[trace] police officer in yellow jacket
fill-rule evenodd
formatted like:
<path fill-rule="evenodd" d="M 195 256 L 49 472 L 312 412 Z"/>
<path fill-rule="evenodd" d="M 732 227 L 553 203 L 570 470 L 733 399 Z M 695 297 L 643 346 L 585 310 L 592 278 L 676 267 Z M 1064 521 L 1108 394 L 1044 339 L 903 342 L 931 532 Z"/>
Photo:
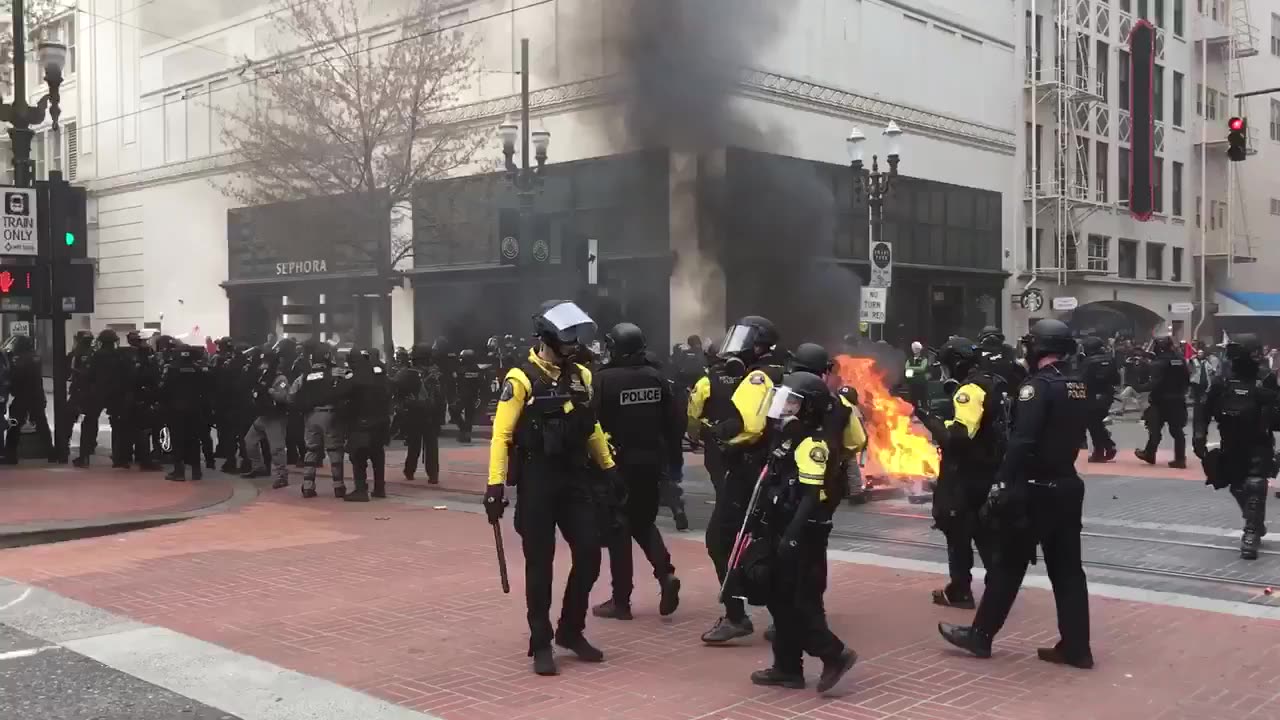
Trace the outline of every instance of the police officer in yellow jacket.
<path fill-rule="evenodd" d="M 820 436 L 828 453 L 824 468 L 823 501 L 829 514 L 833 514 L 849 491 L 849 464 L 866 446 L 867 441 L 860 413 L 856 406 L 856 389 L 841 385 L 835 392 L 822 421 Z M 825 348 L 815 343 L 803 343 L 790 353 L 789 364 L 792 373 L 808 373 L 820 378 L 830 388 L 832 364 L 829 354 Z M 766 640 L 772 642 L 777 628 L 771 626 L 765 633 Z"/>
<path fill-rule="evenodd" d="M 769 416 L 779 420 L 763 496 L 757 515 L 768 520 L 764 527 L 780 529 L 766 603 L 775 623 L 772 667 L 751 674 L 753 684 L 798 689 L 804 688 L 803 657 L 806 653 L 824 662 L 817 689 L 820 693 L 830 690 L 855 664 L 857 657 L 831 630 L 826 619 L 823 597 L 827 586 L 826 552 L 832 515 L 840 500 L 838 495 L 832 498 L 828 465 L 832 460 L 825 436 L 832 408 L 838 402 L 821 376 L 802 371 L 789 373 L 772 398 Z"/>
<path fill-rule="evenodd" d="M 729 328 L 722 346 L 722 354 L 740 360 L 747 371 L 735 388 L 730 400 L 732 410 L 725 419 L 717 423 L 712 433 L 713 440 L 721 445 L 725 477 L 709 522 L 708 549 L 719 577 L 723 581 L 734 541 L 740 528 L 754 487 L 767 458 L 769 448 L 766 439 L 768 400 L 775 385 L 782 379 L 783 368 L 773 351 L 780 338 L 772 322 L 760 316 L 746 316 Z M 754 628 L 741 599 L 733 597 L 724 597 L 725 613 L 702 637 L 703 643 L 720 644 L 753 634 Z"/>
<path fill-rule="evenodd" d="M 602 662 L 604 654 L 588 642 L 583 634 L 590 592 L 599 574 L 601 553 L 600 530 L 592 483 L 597 482 L 589 463 L 595 461 L 613 493 L 623 493 L 605 437 L 591 408 L 591 372 L 570 360 L 595 333 L 595 322 L 573 302 L 548 301 L 533 318 L 538 344 L 530 351 L 526 361 L 506 372 L 494 422 L 485 506 L 490 522 L 498 522 L 505 506 L 504 484 L 519 486 L 514 525 L 521 536 L 525 561 L 527 616 L 531 635 L 529 649 L 537 675 L 555 675 L 558 671 L 551 648 L 552 641 L 588 662 Z M 571 550 L 572 564 L 564 595 L 559 622 L 554 634 L 549 618 L 557 526 Z"/>
<path fill-rule="evenodd" d="M 697 380 L 692 388 L 687 406 L 688 424 L 688 435 L 700 440 L 703 446 L 704 466 L 708 472 L 714 489 L 718 495 L 723 483 L 725 472 L 722 449 L 714 436 L 715 427 L 736 413 L 732 401 L 734 392 L 746 373 L 746 368 L 738 357 L 716 358 L 710 364 L 705 375 Z"/>
<path fill-rule="evenodd" d="M 971 589 L 974 545 L 986 567 L 991 568 L 990 540 L 982 529 L 978 514 L 986 500 L 1006 447 L 1009 427 L 1006 395 L 1009 388 L 1001 377 L 988 370 L 978 346 L 967 338 L 952 338 L 940 349 L 938 359 L 950 378 L 960 383 L 952 397 L 953 419 L 943 420 L 918 407 L 917 414 L 942 451 L 940 474 L 934 496 L 933 511 L 935 522 L 946 538 L 950 581 L 945 588 L 933 591 L 933 602 L 939 605 L 972 609 L 976 605 Z"/>

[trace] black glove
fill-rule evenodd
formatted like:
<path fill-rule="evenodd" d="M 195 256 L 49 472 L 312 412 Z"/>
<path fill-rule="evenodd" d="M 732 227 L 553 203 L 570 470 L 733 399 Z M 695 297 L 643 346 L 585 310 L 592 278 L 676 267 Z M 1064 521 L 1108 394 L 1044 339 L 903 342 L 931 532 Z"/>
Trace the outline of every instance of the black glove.
<path fill-rule="evenodd" d="M 798 542 L 794 539 L 784 536 L 779 542 L 776 554 L 777 560 L 781 566 L 786 567 L 793 565 L 798 552 Z"/>
<path fill-rule="evenodd" d="M 1194 454 L 1203 461 L 1207 453 L 1207 437 L 1200 435 L 1193 436 L 1192 442 Z"/>
<path fill-rule="evenodd" d="M 1028 528 L 1029 522 L 1026 511 L 1025 485 L 1017 484 L 1012 486 L 1006 485 L 996 485 L 990 489 L 987 499 L 979 511 L 979 517 L 985 526 L 1005 530 L 1022 530 Z"/>
<path fill-rule="evenodd" d="M 505 486 L 502 484 L 489 484 L 486 488 L 484 499 L 484 506 L 488 519 L 491 524 L 496 524 L 501 518 L 508 503 L 505 499 Z"/>
<path fill-rule="evenodd" d="M 616 507 L 621 507 L 626 504 L 628 497 L 628 488 L 616 466 L 615 467 L 602 471 L 608 492 L 609 496 Z"/>

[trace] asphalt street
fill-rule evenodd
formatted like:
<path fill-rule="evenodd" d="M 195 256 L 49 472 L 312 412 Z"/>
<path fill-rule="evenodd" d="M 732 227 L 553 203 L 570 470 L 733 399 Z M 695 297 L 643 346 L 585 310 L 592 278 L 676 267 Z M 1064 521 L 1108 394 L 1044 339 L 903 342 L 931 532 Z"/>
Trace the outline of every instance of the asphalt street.
<path fill-rule="evenodd" d="M 67 649 L 0 623 L 0 718 L 20 720 L 239 720 L 235 716 L 156 686 Z"/>

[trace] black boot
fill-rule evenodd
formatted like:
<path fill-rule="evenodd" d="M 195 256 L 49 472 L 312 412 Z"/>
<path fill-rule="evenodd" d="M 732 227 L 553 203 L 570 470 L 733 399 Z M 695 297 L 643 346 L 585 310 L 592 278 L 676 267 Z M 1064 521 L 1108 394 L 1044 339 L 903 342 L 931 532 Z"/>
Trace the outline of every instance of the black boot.
<path fill-rule="evenodd" d="M 956 625 L 945 623 L 939 623 L 938 628 L 941 635 L 951 644 L 967 651 L 979 658 L 990 658 L 992 653 L 992 638 L 989 634 L 969 626 Z"/>
<path fill-rule="evenodd" d="M 847 647 L 840 655 L 835 658 L 824 660 L 824 666 L 817 687 L 818 693 L 825 693 L 832 689 L 854 665 L 857 660 L 857 653 Z"/>
<path fill-rule="evenodd" d="M 1258 558 L 1261 541 L 1259 534 L 1246 528 L 1242 536 L 1240 548 L 1240 558 L 1248 560 L 1255 560 Z"/>
<path fill-rule="evenodd" d="M 1103 457 L 1102 462 L 1110 462 L 1114 460 L 1118 453 L 1117 448 L 1113 445 L 1103 450 Z"/>
<path fill-rule="evenodd" d="M 199 481 L 203 479 L 203 471 L 201 467 L 197 464 L 192 466 L 191 471 L 191 480 L 195 481 Z"/>
<path fill-rule="evenodd" d="M 347 502 L 369 502 L 370 498 L 366 486 L 357 483 L 357 487 L 351 492 L 344 495 L 342 499 Z"/>
<path fill-rule="evenodd" d="M 709 644 L 719 644 L 731 641 L 735 639 L 751 636 L 754 632 L 754 627 L 749 617 L 745 617 L 739 621 L 734 621 L 722 616 L 712 628 L 700 637 L 703 642 Z"/>
<path fill-rule="evenodd" d="M 80 468 L 86 468 L 90 466 L 90 458 L 86 455 L 78 455 L 72 462 L 73 466 Z"/>
<path fill-rule="evenodd" d="M 1068 665 L 1081 669 L 1093 669 L 1094 662 L 1091 652 L 1086 651 L 1083 655 L 1076 656 L 1064 653 L 1060 644 L 1050 648 L 1037 648 L 1037 655 L 1040 660 L 1056 664 Z"/>
<path fill-rule="evenodd" d="M 258 469 L 254 468 L 240 474 L 240 477 L 247 479 L 252 479 L 264 477 L 267 477 L 269 473 L 266 469 Z"/>
<path fill-rule="evenodd" d="M 186 479 L 184 471 L 175 468 L 174 470 L 166 474 L 165 478 L 168 480 L 178 482 L 184 482 Z"/>
<path fill-rule="evenodd" d="M 803 673 L 792 673 L 781 671 L 774 667 L 765 669 L 756 671 L 750 675 L 751 682 L 756 685 L 770 687 L 780 687 L 790 689 L 803 689 L 807 686 Z"/>
<path fill-rule="evenodd" d="M 289 484 L 289 480 L 286 478 L 279 478 L 272 482 L 272 489 L 281 489 L 287 487 Z"/>
<path fill-rule="evenodd" d="M 220 468 L 222 472 L 230 474 L 239 472 L 240 470 L 239 466 L 232 460 L 225 460 Z M 251 468 L 248 472 L 252 472 Z"/>
<path fill-rule="evenodd" d="M 582 661 L 592 663 L 599 663 L 604 661 L 604 653 L 589 643 L 581 633 L 571 636 L 556 633 L 555 644 L 572 652 Z"/>
<path fill-rule="evenodd" d="M 334 497 L 338 499 L 344 499 L 347 497 L 347 493 L 346 489 L 345 485 L 335 485 L 333 489 Z"/>
<path fill-rule="evenodd" d="M 675 612 L 678 608 L 680 599 L 679 594 L 681 587 L 680 580 L 673 574 L 668 574 L 659 580 L 661 594 L 659 608 L 660 615 L 664 617 L 669 616 Z"/>
<path fill-rule="evenodd" d="M 622 602 L 611 599 L 592 608 L 592 614 L 597 617 L 609 619 L 624 620 L 632 620 L 633 616 L 629 602 Z"/>
<path fill-rule="evenodd" d="M 559 674 L 557 665 L 551 648 L 547 647 L 533 651 L 529 654 L 534 658 L 533 663 L 534 672 L 538 675 L 543 676 L 555 676 Z"/>
<path fill-rule="evenodd" d="M 1154 452 L 1149 453 L 1145 450 L 1140 449 L 1134 451 L 1135 457 L 1150 465 L 1154 465 L 1156 461 Z"/>
<path fill-rule="evenodd" d="M 932 599 L 934 604 L 947 607 L 953 607 L 963 609 L 974 609 L 976 606 L 971 590 L 958 591 L 950 586 L 946 588 L 932 591 Z"/>
<path fill-rule="evenodd" d="M 309 499 L 317 497 L 317 493 L 314 486 L 310 486 L 304 485 L 301 490 L 301 496 L 305 499 Z"/>
<path fill-rule="evenodd" d="M 371 496 L 375 498 L 386 498 L 385 477 L 385 466 L 381 467 L 375 465 L 373 472 L 374 481 Z"/>

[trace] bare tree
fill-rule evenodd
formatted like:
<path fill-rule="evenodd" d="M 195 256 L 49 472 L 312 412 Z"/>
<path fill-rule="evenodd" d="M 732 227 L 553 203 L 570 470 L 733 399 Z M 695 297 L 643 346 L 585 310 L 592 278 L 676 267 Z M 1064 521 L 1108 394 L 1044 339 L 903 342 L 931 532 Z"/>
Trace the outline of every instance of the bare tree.
<path fill-rule="evenodd" d="M 279 0 L 273 21 L 280 36 L 294 47 L 273 49 L 279 57 L 269 66 L 248 66 L 258 77 L 252 103 L 224 110 L 223 140 L 242 160 L 234 180 L 222 186 L 223 192 L 247 205 L 341 195 L 367 198 L 361 208 L 369 213 L 370 227 L 384 227 L 393 209 L 410 206 L 415 190 L 470 164 L 483 141 L 476 131 L 443 123 L 436 118 L 466 90 L 474 73 L 473 43 L 456 30 L 438 26 L 439 0 L 406 0 L 407 9 L 396 18 L 374 17 L 371 0 Z M 403 239 L 393 244 L 389 267 L 412 254 L 412 239 Z"/>
<path fill-rule="evenodd" d="M 34 53 L 36 43 L 40 37 L 41 26 L 54 17 L 68 11 L 68 7 L 56 0 L 25 0 L 24 6 L 25 26 L 28 40 L 27 49 L 29 53 Z M 12 71 L 12 64 L 14 44 L 13 29 L 12 24 L 7 24 L 0 31 L 0 66 L 7 77 Z M 7 23 L 13 11 L 13 0 L 0 0 L 0 20 Z M 60 41 L 65 42 L 66 38 L 49 37 L 49 41 Z M 28 64 L 34 62 L 33 57 L 27 57 Z M 43 76 L 42 71 L 39 76 Z"/>

